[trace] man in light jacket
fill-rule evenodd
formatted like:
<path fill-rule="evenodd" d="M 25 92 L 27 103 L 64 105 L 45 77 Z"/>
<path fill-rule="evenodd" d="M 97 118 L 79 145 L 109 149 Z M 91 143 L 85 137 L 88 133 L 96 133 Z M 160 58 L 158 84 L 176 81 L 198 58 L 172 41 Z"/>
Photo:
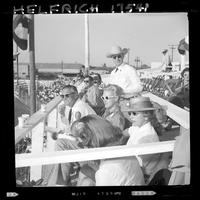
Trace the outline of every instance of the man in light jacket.
<path fill-rule="evenodd" d="M 108 81 L 110 84 L 114 84 L 120 86 L 123 90 L 124 94 L 140 93 L 142 91 L 143 87 L 139 77 L 135 68 L 131 66 L 124 62 L 123 61 L 125 55 L 128 51 L 127 47 L 123 49 L 119 46 L 113 46 L 111 49 L 111 50 L 107 55 L 108 58 L 112 58 L 112 60 L 115 66 L 115 69 L 111 72 L 110 77 Z"/>

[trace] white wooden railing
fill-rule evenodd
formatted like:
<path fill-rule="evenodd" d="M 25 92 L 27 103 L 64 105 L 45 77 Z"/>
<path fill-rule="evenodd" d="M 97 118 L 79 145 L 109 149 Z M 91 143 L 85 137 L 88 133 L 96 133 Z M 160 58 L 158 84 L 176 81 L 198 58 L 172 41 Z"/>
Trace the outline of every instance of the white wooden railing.
<path fill-rule="evenodd" d="M 58 106 L 62 100 L 60 97 L 57 97 L 47 104 L 45 112 L 39 111 L 33 114 L 30 118 L 24 128 L 15 127 L 15 145 L 23 138 L 28 134 L 32 136 L 32 149 L 31 153 L 16 154 L 15 158 L 16 168 L 21 167 L 30 166 L 30 180 L 36 180 L 41 178 L 42 172 L 42 165 L 59 163 L 72 162 L 103 159 L 108 158 L 123 157 L 128 156 L 148 154 L 165 152 L 169 152 L 173 151 L 174 147 L 174 140 L 170 141 L 161 142 L 136 145 L 131 147 L 127 146 L 121 146 L 98 148 L 87 149 L 73 150 L 69 150 L 60 152 L 54 152 L 53 147 L 55 141 L 51 139 L 50 135 L 47 133 L 47 145 L 44 149 L 44 140 L 45 126 L 47 125 L 51 127 L 58 127 L 60 122 L 58 111 Z M 167 111 L 167 115 L 178 123 L 184 129 L 189 129 L 189 112 L 178 107 L 165 100 L 150 93 L 146 93 L 142 95 L 150 96 L 150 99 L 166 107 Z"/>

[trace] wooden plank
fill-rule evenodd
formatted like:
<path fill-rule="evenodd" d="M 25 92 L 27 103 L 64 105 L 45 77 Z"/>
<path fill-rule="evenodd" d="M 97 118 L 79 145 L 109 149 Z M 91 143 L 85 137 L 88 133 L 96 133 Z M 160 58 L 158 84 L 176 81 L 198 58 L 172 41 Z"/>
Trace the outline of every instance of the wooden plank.
<path fill-rule="evenodd" d="M 47 120 L 48 127 L 51 127 L 56 128 L 57 126 L 57 121 L 58 117 L 57 108 L 55 108 L 48 116 L 48 122 Z M 46 147 L 45 151 L 50 152 L 50 151 L 54 151 L 55 142 L 56 141 L 52 139 L 51 134 L 50 132 L 47 132 L 47 138 Z"/>
<path fill-rule="evenodd" d="M 43 143 L 44 127 L 44 122 L 40 122 L 32 131 L 32 149 L 31 154 L 33 155 L 37 155 L 42 153 L 43 151 Z M 37 180 L 41 178 L 42 168 L 41 164 L 40 166 L 31 166 L 30 171 L 30 180 Z"/>
<path fill-rule="evenodd" d="M 184 109 L 181 108 L 161 98 L 151 93 L 144 93 L 143 96 L 148 96 L 151 100 L 156 102 L 165 107 L 166 107 L 166 109 L 167 115 L 175 121 L 182 126 L 187 129 L 189 129 L 190 125 L 190 119 L 189 112 Z"/>
<path fill-rule="evenodd" d="M 104 159 L 111 158 L 124 157 L 138 155 L 152 154 L 154 153 L 169 152 L 173 151 L 174 147 L 175 140 L 170 141 L 142 144 L 131 146 L 124 145 L 122 146 L 105 147 L 99 148 L 84 149 L 76 150 L 71 150 L 52 152 L 46 152 L 35 154 L 16 154 L 16 167 L 32 166 L 37 165 L 42 165 L 60 163 L 75 162 Z"/>
<path fill-rule="evenodd" d="M 19 128 L 17 125 L 15 128 L 15 144 L 17 144 L 21 139 L 25 137 L 27 133 L 31 131 L 34 127 L 45 119 L 49 114 L 52 110 L 56 108 L 58 104 L 62 101 L 61 97 L 57 96 L 59 97 L 54 98 L 52 101 L 47 104 L 46 108 L 46 112 L 41 112 L 41 110 L 38 111 L 31 116 L 30 117 L 27 122 L 27 124 L 23 127 L 25 128 Z"/>

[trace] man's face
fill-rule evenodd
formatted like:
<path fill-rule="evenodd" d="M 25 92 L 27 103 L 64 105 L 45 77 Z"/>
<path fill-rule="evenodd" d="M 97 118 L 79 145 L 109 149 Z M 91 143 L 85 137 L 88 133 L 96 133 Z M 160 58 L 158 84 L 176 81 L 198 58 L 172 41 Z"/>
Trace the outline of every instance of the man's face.
<path fill-rule="evenodd" d="M 124 56 L 122 55 L 114 55 L 116 56 L 112 56 L 113 63 L 114 63 L 116 67 L 120 66 L 123 62 L 123 60 Z"/>
<path fill-rule="evenodd" d="M 61 98 L 62 96 L 65 105 L 71 107 L 73 106 L 76 101 L 76 98 L 78 94 L 76 92 L 69 88 L 64 88 L 66 89 L 63 89 L 61 93 Z"/>
<path fill-rule="evenodd" d="M 91 81 L 87 76 L 84 80 L 84 83 L 86 88 L 91 86 L 92 82 Z"/>

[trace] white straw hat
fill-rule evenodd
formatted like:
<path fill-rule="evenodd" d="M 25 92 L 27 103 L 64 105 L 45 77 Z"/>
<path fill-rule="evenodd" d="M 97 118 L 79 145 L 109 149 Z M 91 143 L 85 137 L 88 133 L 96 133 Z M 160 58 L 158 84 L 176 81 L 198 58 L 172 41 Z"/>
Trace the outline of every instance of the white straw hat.
<path fill-rule="evenodd" d="M 119 46 L 114 46 L 112 47 L 110 52 L 105 55 L 109 58 L 110 58 L 116 55 L 125 55 L 128 51 L 128 49 L 127 48 L 123 48 L 123 49 Z"/>

